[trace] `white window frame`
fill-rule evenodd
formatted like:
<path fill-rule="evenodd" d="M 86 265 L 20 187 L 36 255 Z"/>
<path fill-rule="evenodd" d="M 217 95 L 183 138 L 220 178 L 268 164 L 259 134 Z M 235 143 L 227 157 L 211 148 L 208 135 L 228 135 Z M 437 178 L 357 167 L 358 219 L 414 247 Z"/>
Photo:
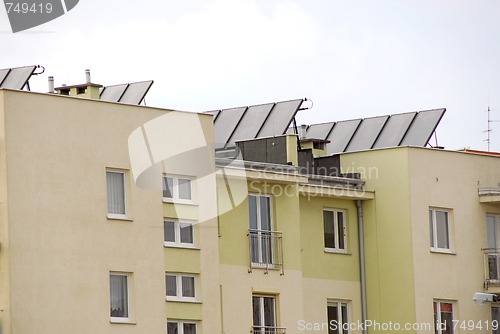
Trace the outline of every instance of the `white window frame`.
<path fill-rule="evenodd" d="M 163 175 L 162 180 L 162 191 L 165 183 L 164 178 L 170 178 L 173 180 L 172 191 L 172 197 L 163 197 L 163 202 L 168 203 L 190 204 L 194 204 L 194 199 L 195 195 L 194 188 L 194 184 L 195 178 L 188 176 L 174 175 L 166 174 L 168 175 Z M 179 179 L 188 180 L 190 181 L 190 187 L 191 199 L 183 199 L 179 198 Z"/>
<path fill-rule="evenodd" d="M 429 231 L 430 235 L 428 240 L 431 241 L 430 247 L 432 252 L 448 253 L 452 253 L 452 211 L 451 209 L 435 207 L 429 207 L 430 217 L 432 217 L 432 221 L 429 221 Z M 444 248 L 438 247 L 438 239 L 437 226 L 436 213 L 437 211 L 446 213 L 447 221 L 448 244 L 448 248 Z M 432 235 L 432 240 L 430 239 Z"/>
<path fill-rule="evenodd" d="M 337 306 L 337 319 L 339 319 L 337 323 L 335 324 L 329 323 L 334 320 L 333 319 L 329 319 L 328 316 L 328 309 L 327 312 L 327 316 L 328 326 L 330 327 L 333 325 L 337 325 L 338 331 L 339 334 L 349 334 L 349 330 L 348 325 L 344 330 L 343 325 L 345 324 L 349 324 L 350 312 L 350 301 L 346 300 L 332 299 L 328 299 L 327 304 L 327 308 L 330 307 Z M 347 319 L 343 319 L 342 310 L 342 306 L 345 305 L 346 307 Z"/>
<path fill-rule="evenodd" d="M 106 204 L 107 218 L 112 219 L 123 219 L 128 220 L 128 215 L 129 211 L 128 204 L 128 181 L 127 183 L 128 177 L 128 171 L 123 169 L 110 168 L 106 168 Z M 113 173 L 122 174 L 123 180 L 123 184 L 124 190 L 123 188 L 124 196 L 124 214 L 120 214 L 112 213 L 108 212 L 108 199 L 109 201 L 107 182 L 107 177 L 108 173 Z"/>
<path fill-rule="evenodd" d="M 167 247 L 190 248 L 196 248 L 196 234 L 195 229 L 196 221 L 190 220 L 181 219 L 163 218 L 164 226 L 166 221 L 174 222 L 174 225 L 175 241 L 166 241 L 164 236 L 164 246 Z M 181 242 L 181 224 L 190 224 L 192 228 L 192 238 L 193 242 L 191 243 Z"/>
<path fill-rule="evenodd" d="M 456 316 L 456 301 L 450 300 L 434 299 L 433 301 L 433 305 L 434 324 L 434 328 L 436 331 L 436 326 L 437 324 L 441 324 L 442 320 L 441 315 L 441 305 L 442 303 L 451 304 L 452 306 L 452 322 L 450 325 L 451 333 L 449 334 L 453 334 L 457 333 L 454 330 L 454 325 L 453 320 L 457 319 Z M 441 326 L 438 326 L 436 333 L 441 334 L 445 333 L 442 330 Z M 438 311 L 436 313 L 435 315 L 434 311 Z"/>
<path fill-rule="evenodd" d="M 333 212 L 333 227 L 335 243 L 335 247 L 327 247 L 325 243 L 324 248 L 325 252 L 332 253 L 348 253 L 347 232 L 347 210 L 343 209 L 329 208 L 323 208 L 323 241 L 325 236 L 324 223 L 325 225 L 324 216 L 325 211 Z M 344 248 L 340 248 L 340 241 L 339 243 L 341 237 L 338 232 L 338 213 L 342 213 L 343 221 L 343 237 L 342 235 L 343 240 Z"/>
<path fill-rule="evenodd" d="M 278 325 L 278 296 L 276 295 L 269 295 L 257 293 L 253 294 L 252 295 L 252 311 L 253 309 L 253 298 L 258 298 L 259 300 L 259 310 L 261 323 L 257 326 L 256 325 L 251 325 L 255 328 L 256 327 L 262 328 L 267 326 L 263 322 L 266 316 L 264 302 L 264 298 L 269 298 L 273 299 L 273 309 L 274 317 L 273 321 L 274 323 L 274 327 L 272 328 L 279 328 Z M 258 330 L 257 333 L 261 333 Z M 252 323 L 253 324 L 253 320 Z"/>
<path fill-rule="evenodd" d="M 165 272 L 165 282 L 167 276 L 172 276 L 176 277 L 176 296 L 170 296 L 166 295 L 167 292 L 165 290 L 166 299 L 168 301 L 191 302 L 198 302 L 198 291 L 197 286 L 198 280 L 196 274 L 186 273 L 179 273 Z M 193 278 L 194 292 L 194 297 L 188 297 L 182 296 L 182 278 L 185 277 Z"/>
<path fill-rule="evenodd" d="M 127 303 L 128 317 L 115 317 L 110 315 L 110 322 L 115 323 L 134 323 L 133 320 L 132 294 L 133 275 L 129 272 L 121 272 L 109 271 L 109 280 L 111 280 L 111 276 L 122 276 L 127 278 Z M 111 306 L 111 282 L 110 284 L 110 308 Z"/>
<path fill-rule="evenodd" d="M 268 194 L 253 193 L 249 193 L 248 198 L 252 196 L 256 198 L 256 215 L 257 231 L 264 231 L 277 232 L 274 227 L 273 210 L 273 196 Z M 274 242 L 270 242 L 270 248 L 266 250 L 273 255 L 268 264 L 263 257 L 265 252 L 262 247 L 262 236 L 257 236 L 257 246 L 258 258 L 259 262 L 254 262 L 251 254 L 250 253 L 251 263 L 252 268 L 274 268 L 274 253 L 276 250 L 276 246 Z M 262 227 L 260 198 L 264 197 L 269 199 L 269 230 L 263 230 Z M 249 214 L 249 229 L 251 224 L 250 219 L 250 211 Z"/>
<path fill-rule="evenodd" d="M 177 325 L 177 334 L 184 334 L 184 324 L 194 324 L 195 326 L 195 330 L 196 334 L 198 334 L 198 322 L 194 321 L 175 320 L 167 320 L 167 327 L 168 325 L 168 323 L 176 323 Z M 168 327 L 167 328 L 168 331 Z M 166 333 L 168 334 L 168 332 Z"/>

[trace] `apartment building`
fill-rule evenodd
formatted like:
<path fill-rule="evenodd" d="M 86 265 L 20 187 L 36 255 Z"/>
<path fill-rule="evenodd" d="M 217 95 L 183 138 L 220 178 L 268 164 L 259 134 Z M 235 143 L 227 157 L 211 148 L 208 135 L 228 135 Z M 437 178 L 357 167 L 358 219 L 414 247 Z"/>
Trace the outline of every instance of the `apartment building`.
<path fill-rule="evenodd" d="M 376 189 L 375 201 L 363 202 L 365 218 L 365 236 L 368 318 L 383 323 L 442 324 L 434 331 L 441 334 L 474 332 L 479 333 L 498 333 L 499 305 L 495 303 L 479 305 L 472 300 L 475 292 L 499 293 L 498 266 L 498 245 L 500 161 L 498 154 L 486 152 L 451 151 L 418 147 L 396 147 L 391 148 L 348 153 L 341 155 L 342 164 L 364 172 L 368 166 L 378 172 L 364 177 L 367 189 Z M 406 333 L 429 333 L 423 327 Z"/>

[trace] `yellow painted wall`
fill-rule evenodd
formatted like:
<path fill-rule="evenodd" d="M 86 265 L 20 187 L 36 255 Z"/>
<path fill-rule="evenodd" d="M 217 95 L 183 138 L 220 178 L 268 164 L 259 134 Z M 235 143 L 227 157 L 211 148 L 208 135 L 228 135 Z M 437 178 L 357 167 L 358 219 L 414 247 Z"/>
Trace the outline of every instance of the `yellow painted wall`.
<path fill-rule="evenodd" d="M 375 190 L 375 200 L 363 202 L 364 219 L 368 314 L 368 319 L 384 322 L 412 323 L 416 322 L 413 254 L 412 246 L 413 242 L 410 209 L 410 200 L 408 154 L 406 149 L 397 150 L 377 150 L 341 155 L 341 164 L 344 172 L 360 172 L 366 182 L 365 187 L 369 190 Z M 379 333 L 373 330 L 369 333 Z"/>

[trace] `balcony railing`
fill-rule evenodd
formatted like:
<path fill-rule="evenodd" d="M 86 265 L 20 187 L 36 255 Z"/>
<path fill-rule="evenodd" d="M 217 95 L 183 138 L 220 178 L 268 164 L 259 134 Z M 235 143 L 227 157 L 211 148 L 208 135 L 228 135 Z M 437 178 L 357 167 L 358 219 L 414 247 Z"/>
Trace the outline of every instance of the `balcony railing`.
<path fill-rule="evenodd" d="M 488 286 L 500 286 L 500 249 L 496 248 L 486 248 L 488 249 L 483 249 L 484 253 L 485 280 L 485 288 L 488 288 Z"/>
<path fill-rule="evenodd" d="M 280 327 L 257 326 L 256 326 L 253 326 L 251 333 L 256 334 L 286 334 L 286 328 Z"/>
<path fill-rule="evenodd" d="M 252 272 L 252 268 L 258 268 L 265 269 L 267 274 L 269 270 L 280 270 L 280 274 L 284 275 L 282 240 L 282 234 L 281 232 L 265 230 L 256 230 L 250 229 L 248 233 L 249 238 L 250 260 L 249 272 Z M 267 333 L 266 331 L 261 333 Z M 268 333 L 274 333 L 273 331 Z"/>

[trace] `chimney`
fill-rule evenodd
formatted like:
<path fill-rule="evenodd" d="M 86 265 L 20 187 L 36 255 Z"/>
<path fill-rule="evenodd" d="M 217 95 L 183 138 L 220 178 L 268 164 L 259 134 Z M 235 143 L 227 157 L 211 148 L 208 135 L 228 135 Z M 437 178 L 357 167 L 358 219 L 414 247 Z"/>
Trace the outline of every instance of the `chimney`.
<path fill-rule="evenodd" d="M 307 126 L 306 124 L 302 124 L 299 129 L 299 139 L 301 140 L 306 138 L 306 134 Z"/>
<path fill-rule="evenodd" d="M 88 69 L 85 70 L 86 80 L 86 84 L 90 84 L 91 82 L 90 70 Z"/>
<path fill-rule="evenodd" d="M 54 78 L 53 76 L 49 76 L 48 79 L 48 87 L 49 91 L 47 92 L 51 93 L 54 93 Z"/>

